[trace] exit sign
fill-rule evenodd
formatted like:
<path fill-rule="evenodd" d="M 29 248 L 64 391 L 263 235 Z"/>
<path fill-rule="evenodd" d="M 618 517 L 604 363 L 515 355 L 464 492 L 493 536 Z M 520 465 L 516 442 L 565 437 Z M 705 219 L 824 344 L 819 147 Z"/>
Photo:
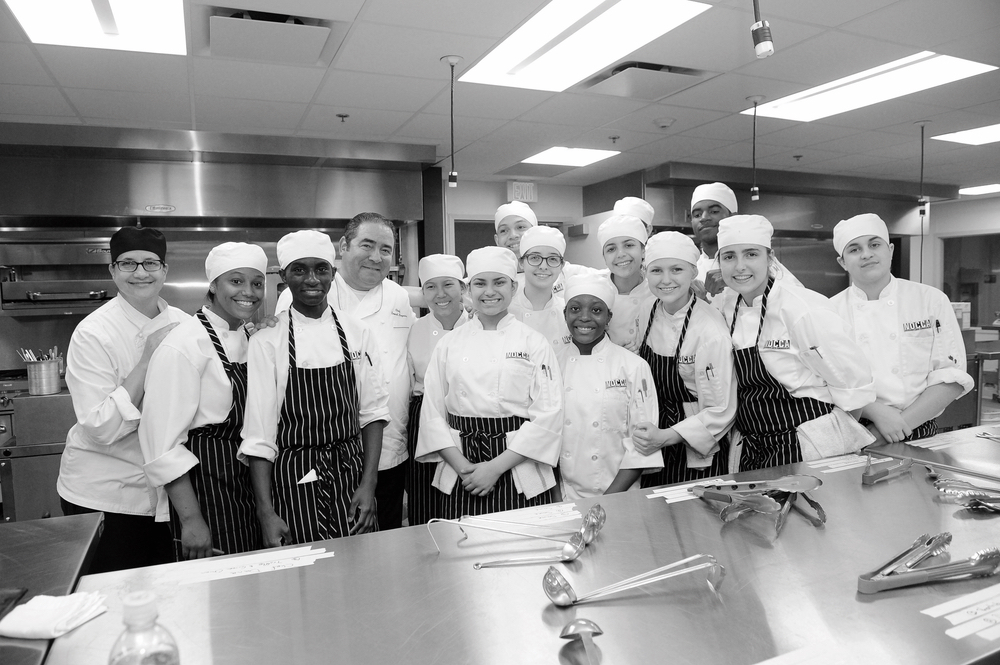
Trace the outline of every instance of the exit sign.
<path fill-rule="evenodd" d="M 536 183 L 532 182 L 508 181 L 507 188 L 508 200 L 513 201 L 520 201 L 528 203 L 537 202 L 537 190 Z"/>

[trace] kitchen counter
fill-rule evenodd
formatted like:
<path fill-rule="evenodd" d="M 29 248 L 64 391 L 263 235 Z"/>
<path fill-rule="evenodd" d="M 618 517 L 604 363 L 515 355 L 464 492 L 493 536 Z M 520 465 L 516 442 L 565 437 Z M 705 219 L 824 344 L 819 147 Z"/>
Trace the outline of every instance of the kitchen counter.
<path fill-rule="evenodd" d="M 778 539 L 773 516 L 751 513 L 725 525 L 718 516 L 721 505 L 693 499 L 668 504 L 645 489 L 599 498 L 608 515 L 605 529 L 576 562 L 557 565 L 579 594 L 698 553 L 713 554 L 728 572 L 716 598 L 698 572 L 572 608 L 557 608 L 544 596 L 541 581 L 548 564 L 475 570 L 472 562 L 541 550 L 552 551 L 558 544 L 472 530 L 463 543 L 454 525 L 433 526 L 443 552 L 439 554 L 424 526 L 313 544 L 336 553 L 303 567 L 186 584 L 168 578 L 194 568 L 192 562 L 83 577 L 79 589 L 108 593 L 109 612 L 55 642 L 47 662 L 51 665 L 102 664 L 122 627 L 121 592 L 152 586 L 160 597 L 161 622 L 177 637 L 184 665 L 267 663 L 557 663 L 582 662 L 578 645 L 558 638 L 563 625 L 578 617 L 594 620 L 605 632 L 595 640 L 606 664 L 652 662 L 750 664 L 787 654 L 781 662 L 894 663 L 969 663 L 1000 655 L 1000 643 L 974 635 L 958 640 L 944 634 L 951 624 L 920 611 L 997 584 L 998 578 L 943 583 L 858 595 L 856 579 L 910 545 L 919 534 L 949 531 L 955 536 L 950 551 L 955 561 L 998 542 L 1000 515 L 985 517 L 941 501 L 921 470 L 872 486 L 861 485 L 861 466 L 824 474 L 821 467 L 800 464 L 736 476 L 744 480 L 804 472 L 822 478 L 824 485 L 812 493 L 830 515 L 827 525 L 816 529 L 793 509 Z M 577 501 L 576 508 L 583 513 L 597 500 Z"/>
<path fill-rule="evenodd" d="M 941 434 L 935 437 L 909 443 L 886 444 L 869 448 L 870 451 L 898 458 L 911 458 L 915 461 L 929 464 L 932 466 L 941 464 L 965 469 L 998 478 L 994 486 L 1000 486 L 1000 442 L 976 437 L 978 433 L 984 432 L 994 435 L 1000 435 L 1000 426 L 981 426 Z M 970 477 L 961 477 L 977 484 L 990 485 L 984 481 L 980 482 Z M 1000 537 L 996 545 L 1000 546 Z"/>
<path fill-rule="evenodd" d="M 0 582 L 5 587 L 28 588 L 22 603 L 37 595 L 63 596 L 74 591 L 81 572 L 88 566 L 97 542 L 103 520 L 103 514 L 91 514 L 12 523 L 0 525 Z M 4 665 L 37 665 L 43 662 L 52 642 L 48 640 L 21 640 L 0 637 L 0 662 Z"/>

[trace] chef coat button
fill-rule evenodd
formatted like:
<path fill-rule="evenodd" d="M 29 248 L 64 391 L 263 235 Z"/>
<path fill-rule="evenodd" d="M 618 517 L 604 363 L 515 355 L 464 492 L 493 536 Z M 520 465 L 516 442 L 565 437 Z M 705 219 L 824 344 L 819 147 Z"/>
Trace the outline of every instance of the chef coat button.
<path fill-rule="evenodd" d="M 891 306 L 894 305 L 894 301 L 893 300 L 889 300 L 888 299 L 887 304 Z"/>
<path fill-rule="evenodd" d="M 570 357 L 570 362 L 575 363 L 577 359 L 576 357 L 572 357 L 571 359 Z"/>
<path fill-rule="evenodd" d="M 634 329 L 630 329 L 629 332 L 630 334 L 634 334 L 635 330 Z"/>
<path fill-rule="evenodd" d="M 529 312 L 525 312 L 527 313 L 524 313 L 525 318 L 529 318 L 531 317 L 531 313 Z"/>
<path fill-rule="evenodd" d="M 468 361 L 468 357 L 463 357 L 463 362 L 467 362 Z"/>
<path fill-rule="evenodd" d="M 594 454 L 596 455 L 592 455 L 592 460 L 597 461 L 598 459 L 598 455 Z"/>
<path fill-rule="evenodd" d="M 631 298 L 632 303 L 634 304 L 638 304 L 638 298 Z"/>
<path fill-rule="evenodd" d="M 896 333 L 892 333 L 888 336 L 891 340 L 895 340 L 897 336 Z"/>
<path fill-rule="evenodd" d="M 502 336 L 506 333 L 505 332 L 501 330 L 500 332 L 499 330 L 500 335 Z"/>
<path fill-rule="evenodd" d="M 596 421 L 592 423 L 592 426 L 596 428 L 597 427 L 599 427 L 599 423 Z"/>
<path fill-rule="evenodd" d="M 495 396 L 495 392 L 491 391 L 487 394 L 491 397 Z"/>
<path fill-rule="evenodd" d="M 433 336 L 437 336 L 439 331 L 435 330 L 431 332 Z"/>
<path fill-rule="evenodd" d="M 598 358 L 598 362 L 601 363 L 605 362 L 603 357 L 602 358 Z"/>
<path fill-rule="evenodd" d="M 899 372 L 899 368 L 897 367 L 893 367 L 892 369 L 892 373 L 894 374 L 898 374 Z"/>
<path fill-rule="evenodd" d="M 572 391 L 572 387 L 568 386 L 565 387 L 565 392 L 569 392 Z"/>
<path fill-rule="evenodd" d="M 566 419 L 565 422 L 566 425 L 571 425 L 572 423 L 573 422 L 569 419 Z"/>
<path fill-rule="evenodd" d="M 492 359 L 491 360 L 492 363 L 496 363 L 498 359 L 494 358 Z"/>
<path fill-rule="evenodd" d="M 462 390 L 464 391 L 460 391 L 461 395 L 463 396 L 467 396 L 467 395 L 466 391 Z"/>
<path fill-rule="evenodd" d="M 594 388 L 594 392 L 597 393 L 601 391 L 597 388 Z"/>

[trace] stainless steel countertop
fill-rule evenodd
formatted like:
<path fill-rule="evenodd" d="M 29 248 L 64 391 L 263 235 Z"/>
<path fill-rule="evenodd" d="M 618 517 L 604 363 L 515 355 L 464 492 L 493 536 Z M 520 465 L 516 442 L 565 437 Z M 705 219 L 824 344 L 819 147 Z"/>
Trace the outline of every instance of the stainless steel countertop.
<path fill-rule="evenodd" d="M 185 665 L 267 663 L 580 663 L 580 650 L 558 637 L 563 626 L 574 617 L 591 618 L 605 631 L 595 640 L 605 663 L 754 663 L 801 649 L 818 654 L 820 662 L 896 663 L 968 663 L 1000 652 L 1000 644 L 973 636 L 959 641 L 946 636 L 947 621 L 919 614 L 924 609 L 998 583 L 996 579 L 980 579 L 899 589 L 868 596 L 857 594 L 857 576 L 888 560 L 922 533 L 953 532 L 952 557 L 955 561 L 989 545 L 1000 545 L 1000 516 L 983 517 L 941 502 L 921 470 L 872 486 L 861 486 L 861 468 L 825 474 L 801 464 L 737 476 L 741 478 L 774 477 L 792 472 L 816 474 L 825 485 L 812 493 L 830 515 L 826 526 L 817 530 L 793 509 L 779 539 L 775 539 L 773 517 L 755 514 L 724 525 L 717 515 L 721 505 L 695 500 L 669 504 L 640 490 L 599 499 L 609 515 L 605 529 L 577 562 L 558 565 L 579 594 L 697 553 L 714 554 L 728 571 L 717 599 L 697 573 L 568 609 L 554 607 L 543 593 L 541 583 L 546 564 L 474 571 L 471 563 L 526 548 L 518 538 L 470 531 L 470 539 L 457 547 L 454 526 L 435 526 L 444 552 L 438 555 L 425 528 L 417 527 L 321 543 L 336 555 L 299 568 L 216 581 L 159 587 L 161 620 L 177 638 Z M 47 662 L 52 665 L 103 663 L 122 628 L 120 593 L 146 586 L 155 568 L 82 577 L 79 589 L 107 591 L 109 612 L 55 642 Z M 581 513 L 597 501 L 577 501 Z M 531 543 L 531 549 L 550 549 L 552 544 Z"/>
<path fill-rule="evenodd" d="M 1000 426 L 979 426 L 940 435 L 917 443 L 939 442 L 944 441 L 944 437 L 954 440 L 954 444 L 934 449 L 904 443 L 890 444 L 868 448 L 872 452 L 885 454 L 898 458 L 910 458 L 933 465 L 940 464 L 957 467 L 1000 478 L 1000 442 L 975 437 L 975 433 L 984 432 L 995 434 L 1000 433 Z M 989 485 L 988 481 L 979 481 L 962 475 L 962 480 L 969 480 L 976 484 Z"/>

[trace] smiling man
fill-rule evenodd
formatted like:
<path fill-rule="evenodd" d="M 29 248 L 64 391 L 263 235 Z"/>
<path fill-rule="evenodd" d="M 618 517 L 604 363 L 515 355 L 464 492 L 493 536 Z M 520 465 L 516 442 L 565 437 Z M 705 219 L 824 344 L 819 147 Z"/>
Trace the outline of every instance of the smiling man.
<path fill-rule="evenodd" d="M 691 203 L 691 224 L 695 239 L 701 250 L 701 255 L 697 263 L 698 273 L 697 278 L 704 283 L 709 298 L 719 294 L 725 286 L 722 280 L 717 257 L 718 247 L 717 238 L 719 221 L 738 213 L 738 204 L 735 194 L 731 188 L 720 182 L 696 186 Z"/>
<path fill-rule="evenodd" d="M 960 330 L 947 297 L 939 290 L 930 286 L 894 277 L 890 271 L 893 250 L 886 224 L 876 214 L 863 214 L 839 222 L 833 231 L 838 263 L 849 273 L 852 285 L 831 299 L 852 330 L 855 339 L 871 365 L 875 379 L 877 400 L 862 410 L 862 421 L 880 442 L 908 441 L 933 436 L 937 429 L 935 419 L 948 404 L 973 389 L 973 378 L 964 370 L 966 354 Z"/>

